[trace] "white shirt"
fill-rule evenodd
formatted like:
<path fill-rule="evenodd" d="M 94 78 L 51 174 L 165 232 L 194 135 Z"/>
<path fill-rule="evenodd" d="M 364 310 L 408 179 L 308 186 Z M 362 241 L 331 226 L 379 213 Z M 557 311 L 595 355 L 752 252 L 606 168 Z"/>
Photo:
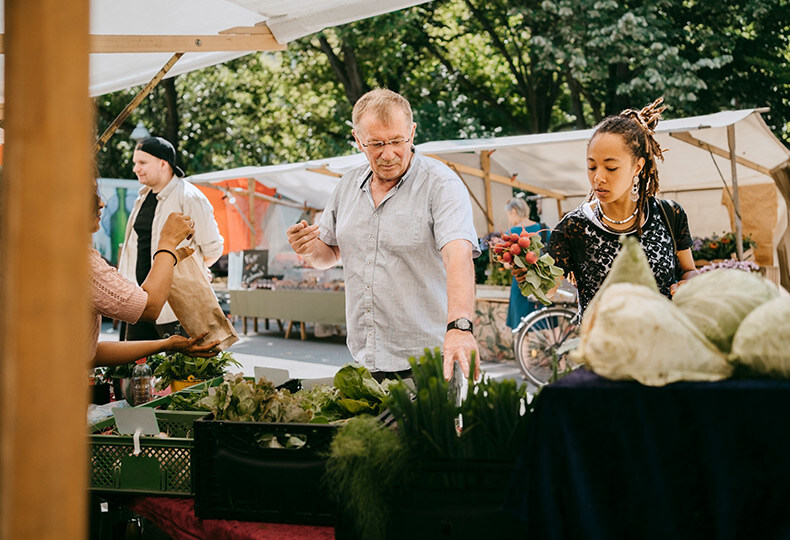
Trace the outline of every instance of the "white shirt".
<path fill-rule="evenodd" d="M 152 224 L 151 255 L 155 254 L 160 238 L 160 232 L 168 216 L 174 212 L 184 213 L 193 219 L 195 226 L 195 232 L 191 240 L 182 242 L 178 247 L 192 247 L 196 252 L 201 263 L 206 258 L 212 259 L 222 255 L 224 242 L 214 218 L 212 205 L 201 191 L 189 182 L 175 176 L 156 196 L 158 200 Z M 139 191 L 126 227 L 125 239 L 118 267 L 119 273 L 136 284 L 137 234 L 134 230 L 134 224 L 142 204 L 151 188 L 144 185 Z M 161 325 L 178 320 L 167 302 L 163 308 L 156 323 Z"/>

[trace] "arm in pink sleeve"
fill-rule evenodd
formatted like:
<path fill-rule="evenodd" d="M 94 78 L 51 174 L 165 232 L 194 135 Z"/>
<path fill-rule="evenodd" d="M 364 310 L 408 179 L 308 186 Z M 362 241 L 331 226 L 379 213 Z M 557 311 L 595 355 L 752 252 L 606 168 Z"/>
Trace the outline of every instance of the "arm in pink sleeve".
<path fill-rule="evenodd" d="M 95 250 L 91 250 L 90 260 L 92 304 L 95 312 L 104 316 L 132 323 L 137 323 L 145 308 L 148 296 L 142 288 L 123 277 L 118 271 L 107 263 Z"/>

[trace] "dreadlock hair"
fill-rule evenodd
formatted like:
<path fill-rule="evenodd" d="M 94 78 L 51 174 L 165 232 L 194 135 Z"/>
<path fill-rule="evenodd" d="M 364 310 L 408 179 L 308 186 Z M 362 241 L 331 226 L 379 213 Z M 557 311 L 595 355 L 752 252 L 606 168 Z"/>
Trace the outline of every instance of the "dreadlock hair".
<path fill-rule="evenodd" d="M 610 133 L 622 136 L 634 159 L 644 158 L 645 164 L 639 174 L 636 225 L 637 234 L 642 235 L 642 219 L 646 210 L 647 197 L 655 195 L 659 190 L 659 180 L 657 166 L 657 159 L 663 160 L 663 151 L 659 144 L 654 137 L 656 125 L 661 118 L 661 114 L 666 108 L 663 104 L 663 96 L 640 110 L 626 109 L 618 115 L 607 117 L 597 126 L 590 142 L 599 134 Z M 591 191 L 588 200 L 592 199 L 593 195 Z"/>

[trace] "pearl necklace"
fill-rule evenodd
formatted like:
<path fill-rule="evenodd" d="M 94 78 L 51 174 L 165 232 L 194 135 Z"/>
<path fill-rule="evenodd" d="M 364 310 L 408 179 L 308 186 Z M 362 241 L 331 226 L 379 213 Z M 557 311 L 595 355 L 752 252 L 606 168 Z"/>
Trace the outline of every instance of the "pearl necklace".
<path fill-rule="evenodd" d="M 597 200 L 597 209 L 601 216 L 606 220 L 613 224 L 620 225 L 627 223 L 633 219 L 636 215 L 639 209 L 638 204 L 634 211 L 629 217 L 625 219 L 620 221 L 612 219 L 605 215 L 602 208 L 601 204 L 599 200 Z"/>

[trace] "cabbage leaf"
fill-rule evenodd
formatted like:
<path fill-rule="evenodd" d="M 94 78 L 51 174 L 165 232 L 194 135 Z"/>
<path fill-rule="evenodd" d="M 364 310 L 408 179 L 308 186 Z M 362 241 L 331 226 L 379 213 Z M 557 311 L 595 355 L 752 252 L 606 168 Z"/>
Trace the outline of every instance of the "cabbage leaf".
<path fill-rule="evenodd" d="M 732 269 L 718 269 L 695 277 L 679 287 L 672 300 L 717 348 L 726 354 L 730 352 L 733 338 L 741 323 L 750 312 L 762 304 L 778 296 L 779 292 L 775 285 L 756 274 Z"/>

